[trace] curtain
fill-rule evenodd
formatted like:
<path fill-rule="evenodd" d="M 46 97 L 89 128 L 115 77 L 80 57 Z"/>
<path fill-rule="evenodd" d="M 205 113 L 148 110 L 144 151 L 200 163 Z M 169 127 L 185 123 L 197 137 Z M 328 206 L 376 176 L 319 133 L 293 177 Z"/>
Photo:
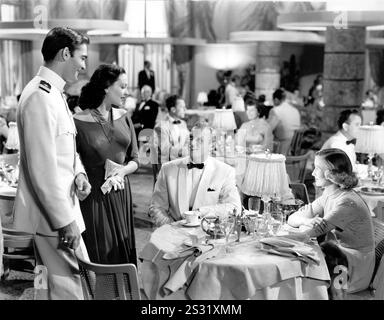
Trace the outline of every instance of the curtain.
<path fill-rule="evenodd" d="M 155 73 L 156 94 L 157 94 L 163 91 L 167 92 L 171 92 L 171 46 L 167 44 L 146 44 L 146 57 L 144 58 L 144 45 L 120 45 L 118 51 L 118 64 L 126 70 L 128 77 L 128 89 L 134 97 L 139 98 L 138 85 L 138 73 L 143 69 L 144 59 L 149 60 L 152 64 L 152 68 Z"/>
<path fill-rule="evenodd" d="M 0 42 L 0 93 L 1 97 L 10 96 L 15 96 L 20 94 L 26 84 L 31 80 L 32 76 L 31 64 L 27 62 L 31 61 L 31 57 L 32 43 L 28 41 L 22 41 L 4 40 Z"/>

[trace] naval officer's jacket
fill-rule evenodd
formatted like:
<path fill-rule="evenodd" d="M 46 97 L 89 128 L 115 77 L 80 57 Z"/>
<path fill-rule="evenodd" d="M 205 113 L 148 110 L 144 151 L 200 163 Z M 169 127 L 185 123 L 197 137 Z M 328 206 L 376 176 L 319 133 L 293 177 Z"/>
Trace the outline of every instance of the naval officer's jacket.
<path fill-rule="evenodd" d="M 28 83 L 21 95 L 17 112 L 17 120 L 20 142 L 20 171 L 18 188 L 14 206 L 14 228 L 17 230 L 51 236 L 56 236 L 58 229 L 63 227 L 75 220 L 81 232 L 85 230 L 84 224 L 75 190 L 74 178 L 80 172 L 85 172 L 76 151 L 75 137 L 76 131 L 72 115 L 66 103 L 63 93 L 65 82 L 60 76 L 51 70 L 42 66 L 35 77 Z"/>

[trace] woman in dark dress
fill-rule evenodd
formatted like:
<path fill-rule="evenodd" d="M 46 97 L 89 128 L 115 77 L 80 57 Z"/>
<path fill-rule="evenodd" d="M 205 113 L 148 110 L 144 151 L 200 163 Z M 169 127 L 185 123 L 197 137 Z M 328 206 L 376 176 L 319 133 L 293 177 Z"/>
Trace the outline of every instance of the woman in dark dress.
<path fill-rule="evenodd" d="M 78 151 L 92 187 L 91 194 L 80 204 L 86 227 L 86 231 L 83 235 L 91 262 L 104 264 L 137 263 L 132 208 L 132 199 L 128 175 L 138 170 L 138 149 L 133 125 L 125 110 L 112 107 L 121 105 L 124 100 L 127 84 L 127 77 L 123 69 L 115 65 L 101 65 L 94 73 L 89 82 L 82 89 L 79 104 L 84 111 L 74 116 L 76 128 L 78 132 L 76 138 Z M 113 164 L 111 173 L 106 175 L 105 162 Z M 106 191 L 100 188 L 106 184 Z"/>

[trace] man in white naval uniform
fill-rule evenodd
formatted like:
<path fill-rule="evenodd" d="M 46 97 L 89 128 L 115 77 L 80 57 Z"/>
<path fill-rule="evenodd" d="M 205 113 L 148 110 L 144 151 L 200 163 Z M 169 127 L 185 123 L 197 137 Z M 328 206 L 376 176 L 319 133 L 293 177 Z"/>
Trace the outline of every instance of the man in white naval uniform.
<path fill-rule="evenodd" d="M 84 199 L 90 192 L 91 187 L 87 179 L 84 169 L 76 152 L 75 137 L 76 131 L 73 119 L 65 100 L 63 89 L 66 82 L 76 82 L 79 70 L 84 69 L 87 53 L 88 38 L 71 29 L 58 27 L 51 30 L 44 40 L 42 48 L 44 63 L 36 75 L 27 85 L 22 92 L 17 113 L 17 121 L 20 140 L 20 170 L 19 183 L 14 208 L 14 229 L 35 234 L 35 242 L 37 265 L 45 265 L 47 272 L 47 290 L 37 290 L 37 292 L 47 294 L 48 299 L 83 299 L 78 266 L 74 252 L 76 248 L 83 257 L 88 257 L 80 234 L 85 228 L 78 201 Z M 43 299 L 39 293 L 36 298 Z"/>

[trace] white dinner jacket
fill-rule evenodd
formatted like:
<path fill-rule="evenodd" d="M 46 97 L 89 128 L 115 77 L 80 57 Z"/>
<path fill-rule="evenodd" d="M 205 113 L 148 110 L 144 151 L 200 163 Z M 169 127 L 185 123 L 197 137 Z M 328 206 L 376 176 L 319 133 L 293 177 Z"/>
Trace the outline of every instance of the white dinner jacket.
<path fill-rule="evenodd" d="M 188 172 L 187 163 L 191 161 L 189 157 L 177 159 L 164 164 L 161 169 L 156 183 L 149 210 L 149 213 L 157 226 L 161 225 L 182 219 L 182 213 L 189 210 L 189 201 L 187 193 L 187 178 Z M 205 164 L 192 209 L 195 210 L 202 207 L 228 203 L 234 205 L 240 213 L 241 207 L 240 195 L 236 186 L 235 175 L 235 169 L 228 165 L 211 157 L 208 157 Z"/>

